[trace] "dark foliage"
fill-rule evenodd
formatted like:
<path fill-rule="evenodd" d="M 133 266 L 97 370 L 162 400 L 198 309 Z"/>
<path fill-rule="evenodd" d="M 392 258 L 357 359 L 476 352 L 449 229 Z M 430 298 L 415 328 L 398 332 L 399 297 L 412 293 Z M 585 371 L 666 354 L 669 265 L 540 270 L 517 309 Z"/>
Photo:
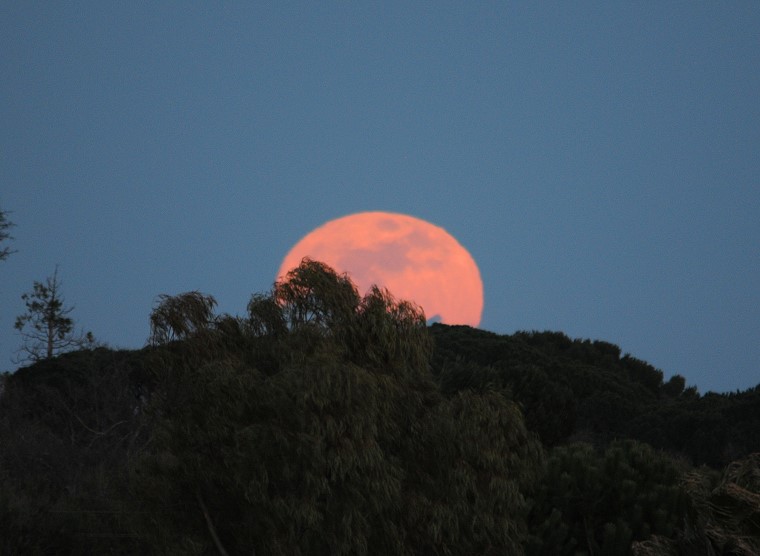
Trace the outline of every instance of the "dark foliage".
<path fill-rule="evenodd" d="M 573 555 L 579 553 L 616 555 L 629 553 L 632 541 L 644 541 L 654 534 L 668 538 L 673 537 L 689 507 L 689 499 L 678 481 L 687 467 L 667 456 L 656 452 L 648 446 L 634 441 L 615 441 L 603 451 L 583 443 L 557 447 L 550 454 L 540 490 L 535 498 L 531 521 L 532 537 L 528 544 L 528 554 L 547 556 Z"/>
<path fill-rule="evenodd" d="M 760 386 L 746 391 L 728 394 L 708 393 L 702 397 L 677 374 L 664 383 L 662 371 L 629 355 L 620 356 L 619 347 L 605 342 L 571 339 L 558 332 L 521 332 L 510 336 L 498 335 L 468 327 L 433 324 L 430 329 L 436 345 L 432 361 L 433 371 L 445 393 L 453 393 L 463 389 L 476 389 L 491 385 L 509 390 L 522 407 L 528 427 L 538 433 L 545 445 L 550 446 L 573 440 L 584 440 L 602 446 L 617 438 L 636 439 L 685 458 L 695 465 L 705 464 L 719 468 L 760 448 Z"/>
<path fill-rule="evenodd" d="M 662 372 L 605 342 L 570 339 L 558 332 L 524 332 L 505 337 L 468 327 L 427 326 L 419 308 L 375 287 L 362 298 L 350 280 L 317 261 L 306 260 L 268 293 L 253 295 L 244 317 L 214 314 L 214 298 L 197 292 L 160 297 L 151 316 L 150 346 L 138 351 L 91 350 L 64 354 L 2 376 L 0 383 L 0 554 L 371 554 L 470 555 L 475 554 L 594 555 L 755 554 L 760 527 L 760 455 L 760 387 L 732 394 L 699 394 L 677 375 L 664 382 Z"/>
<path fill-rule="evenodd" d="M 11 254 L 16 252 L 3 243 L 13 238 L 10 234 L 9 230 L 15 225 L 8 219 L 8 212 L 0 209 L 0 261 L 4 260 Z"/>
<path fill-rule="evenodd" d="M 247 319 L 211 315 L 211 298 L 195 293 L 161 298 L 153 313 L 151 345 L 140 352 L 83 351 L 45 361 L 8 376 L 0 403 L 0 440 L 7 449 L 0 454 L 0 536 L 2 553 L 59 554 L 155 553 L 162 554 L 521 554 L 527 535 L 528 503 L 542 464 L 542 447 L 527 430 L 517 405 L 498 390 L 442 395 L 428 369 L 432 346 L 422 311 L 376 287 L 361 299 L 350 282 L 319 263 L 305 261 L 267 295 L 252 298 Z"/>
<path fill-rule="evenodd" d="M 147 434 L 140 418 L 141 403 L 139 386 L 132 376 L 141 364 L 142 353 L 97 350 L 69 353 L 54 359 L 45 360 L 6 376 L 0 406 L 0 554 L 78 554 L 139 552 L 142 544 L 129 534 L 129 517 L 140 510 L 131 499 L 127 486 L 128 470 L 141 446 L 147 441 Z"/>

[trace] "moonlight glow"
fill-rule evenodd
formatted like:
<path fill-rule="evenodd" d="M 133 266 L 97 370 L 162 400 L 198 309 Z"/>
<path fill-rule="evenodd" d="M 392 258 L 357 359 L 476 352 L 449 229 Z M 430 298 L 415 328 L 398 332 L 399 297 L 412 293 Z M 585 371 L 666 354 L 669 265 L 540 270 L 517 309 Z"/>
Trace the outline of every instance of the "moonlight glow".
<path fill-rule="evenodd" d="M 479 325 L 483 308 L 483 287 L 478 267 L 469 252 L 452 236 L 442 228 L 417 218 L 401 214 L 382 212 L 366 212 L 347 216 L 330 221 L 310 232 L 291 249 L 281 264 L 278 276 L 282 277 L 305 257 L 324 262 L 339 272 L 347 272 L 363 294 L 374 284 L 386 288 L 397 298 L 413 301 L 423 308 L 428 319 L 435 318 L 446 324 Z"/>

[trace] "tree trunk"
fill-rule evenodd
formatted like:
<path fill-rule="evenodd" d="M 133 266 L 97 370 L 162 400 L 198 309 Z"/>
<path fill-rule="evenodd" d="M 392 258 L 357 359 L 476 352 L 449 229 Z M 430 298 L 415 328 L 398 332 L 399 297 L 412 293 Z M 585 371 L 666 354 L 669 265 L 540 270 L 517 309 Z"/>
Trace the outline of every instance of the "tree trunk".
<path fill-rule="evenodd" d="M 53 354 L 54 342 L 55 332 L 53 323 L 50 319 L 47 324 L 48 329 L 47 332 L 47 349 L 46 351 L 47 355 L 47 359 L 52 358 Z"/>

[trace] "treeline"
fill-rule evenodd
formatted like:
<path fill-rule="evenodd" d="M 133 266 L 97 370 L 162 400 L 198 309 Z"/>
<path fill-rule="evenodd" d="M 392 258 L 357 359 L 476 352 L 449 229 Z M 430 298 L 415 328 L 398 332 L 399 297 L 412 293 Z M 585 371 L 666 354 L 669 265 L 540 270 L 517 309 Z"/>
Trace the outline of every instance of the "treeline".
<path fill-rule="evenodd" d="M 678 374 L 665 381 L 662 371 L 621 351 L 619 347 L 604 341 L 573 340 L 559 332 L 523 332 L 503 336 L 469 327 L 434 324 L 429 328 L 435 343 L 430 370 L 445 396 L 465 391 L 499 391 L 518 402 L 529 430 L 540 436 L 547 464 L 532 499 L 528 525 L 530 533 L 524 548 L 529 555 L 622 554 L 654 555 L 673 554 L 759 554 L 760 546 L 760 385 L 744 392 L 701 395 Z"/>
<path fill-rule="evenodd" d="M 529 333 L 500 336 L 465 327 L 426 326 L 422 311 L 376 288 L 361 297 L 350 280 L 318 262 L 306 260 L 268 293 L 253 295 L 244 316 L 216 315 L 214 298 L 196 292 L 159 298 L 150 317 L 151 335 L 148 345 L 139 351 L 85 350 L 47 359 L 2 378 L 0 402 L 0 554 L 253 554 L 260 555 L 363 554 L 393 555 L 758 554 L 760 547 L 760 457 L 755 453 L 758 390 L 728 396 L 701 396 L 680 377 L 663 383 L 661 372 L 606 343 L 573 341 L 558 333 Z M 706 422 L 719 456 L 708 455 L 689 428 Z"/>
<path fill-rule="evenodd" d="M 684 377 L 675 375 L 665 382 L 662 371 L 628 354 L 622 355 L 619 347 L 603 341 L 572 340 L 560 332 L 520 332 L 513 335 L 500 335 L 468 327 L 433 324 L 430 330 L 436 346 L 432 360 L 432 370 L 444 392 L 456 392 L 468 388 L 482 388 L 488 385 L 508 391 L 520 403 L 529 429 L 538 433 L 544 445 L 551 446 L 576 440 L 583 440 L 602 447 L 615 438 L 635 439 L 685 459 L 692 465 L 708 465 L 717 469 L 760 448 L 760 385 L 742 392 L 700 395 L 694 386 L 687 387 Z"/>

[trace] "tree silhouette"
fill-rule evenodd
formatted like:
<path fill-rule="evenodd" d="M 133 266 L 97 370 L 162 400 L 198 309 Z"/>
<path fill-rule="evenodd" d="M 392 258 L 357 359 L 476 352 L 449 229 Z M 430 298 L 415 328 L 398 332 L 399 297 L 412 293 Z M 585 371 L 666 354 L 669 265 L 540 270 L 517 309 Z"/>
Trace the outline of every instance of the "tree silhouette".
<path fill-rule="evenodd" d="M 151 334 L 149 342 L 154 345 L 164 344 L 174 340 L 185 339 L 208 328 L 215 318 L 213 311 L 217 303 L 213 297 L 196 291 L 192 291 L 173 296 L 163 294 L 158 297 L 158 303 L 154 308 L 150 316 L 150 322 Z"/>
<path fill-rule="evenodd" d="M 292 330 L 306 327 L 315 327 L 333 331 L 340 329 L 351 322 L 360 300 L 356 287 L 347 275 L 340 275 L 324 263 L 304 258 L 299 266 L 288 272 L 285 278 L 275 284 L 272 297 L 281 305 L 284 318 Z"/>
<path fill-rule="evenodd" d="M 532 556 L 597 555 L 669 556 L 702 554 L 754 556 L 760 553 L 760 475 L 760 442 L 760 385 L 745 392 L 699 395 L 679 374 L 664 382 L 660 371 L 606 342 L 571 339 L 557 332 L 519 332 L 509 337 L 464 326 L 427 325 L 421 309 L 376 286 L 360 297 L 349 277 L 308 258 L 266 292 L 252 295 L 245 316 L 215 315 L 213 297 L 196 292 L 158 297 L 151 317 L 151 345 L 141 350 L 80 349 L 0 376 L 0 546 L 0 554 L 211 554 L 435 556 L 514 554 Z M 56 274 L 25 298 L 28 306 L 54 296 L 60 319 L 72 327 Z"/>
<path fill-rule="evenodd" d="M 428 368 L 432 346 L 421 309 L 375 287 L 362 298 L 349 278 L 318 262 L 307 259 L 276 283 L 269 295 L 254 295 L 248 307 L 248 321 L 214 319 L 208 327 L 177 342 L 158 344 L 150 353 L 157 367 L 148 370 L 159 379 L 152 396 L 150 445 L 137 467 L 135 488 L 146 511 L 160 521 L 155 535 L 148 523 L 142 528 L 152 544 L 179 552 L 289 555 L 326 554 L 519 554 L 526 532 L 527 496 L 542 458 L 540 446 L 526 429 L 518 407 L 498 392 L 464 393 L 449 399 L 439 393 Z"/>
<path fill-rule="evenodd" d="M 68 316 L 75 307 L 66 307 L 61 292 L 61 282 L 58 277 L 58 265 L 53 274 L 43 283 L 35 281 L 32 290 L 20 296 L 27 306 L 27 313 L 17 316 L 14 327 L 21 332 L 22 344 L 14 360 L 15 364 L 40 361 L 70 350 L 94 345 L 95 341 L 91 332 L 74 332 L 74 320 Z"/>
<path fill-rule="evenodd" d="M 0 210 L 0 244 L 10 239 L 13 239 L 8 230 L 15 225 L 7 218 L 7 211 Z M 0 260 L 5 260 L 11 253 L 16 252 L 7 247 L 0 248 Z"/>

